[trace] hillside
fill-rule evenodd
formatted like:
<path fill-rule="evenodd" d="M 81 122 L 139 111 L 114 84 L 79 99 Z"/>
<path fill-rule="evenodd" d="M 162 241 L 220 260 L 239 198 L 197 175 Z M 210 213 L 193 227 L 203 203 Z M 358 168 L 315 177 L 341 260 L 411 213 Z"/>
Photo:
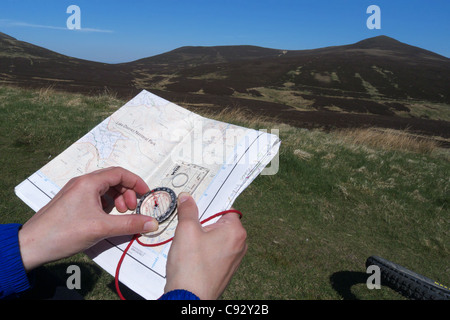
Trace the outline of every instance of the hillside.
<path fill-rule="evenodd" d="M 133 80 L 128 71 L 116 66 L 109 64 L 95 62 L 69 57 L 35 45 L 20 41 L 7 35 L 0 33 L 0 83 L 9 84 L 36 88 L 52 86 L 65 90 L 71 91 L 94 92 L 106 86 L 114 90 L 122 90 L 130 87 L 130 84 Z"/>
<path fill-rule="evenodd" d="M 174 72 L 182 68 L 188 68 L 208 64 L 224 63 L 241 60 L 246 60 L 277 57 L 283 54 L 284 50 L 273 49 L 247 45 L 239 46 L 219 46 L 211 47 L 189 46 L 176 49 L 169 52 L 127 63 L 127 65 L 131 66 L 136 69 L 141 68 L 162 67 L 159 72 L 166 71 Z"/>
<path fill-rule="evenodd" d="M 259 96 L 257 88 L 276 88 L 280 90 L 342 97 L 406 99 L 419 99 L 446 103 L 450 103 L 450 93 L 448 89 L 450 78 L 450 59 L 422 49 L 404 44 L 389 37 L 382 36 L 368 39 L 350 45 L 300 51 L 286 51 L 246 46 L 181 48 L 169 53 L 127 64 L 132 67 L 137 80 L 143 85 L 158 86 L 169 91 L 182 92 L 198 92 L 202 90 L 206 93 L 225 95 L 243 94 Z"/>
<path fill-rule="evenodd" d="M 363 40 L 354 44 L 307 50 L 285 50 L 246 46 L 184 47 L 159 55 L 122 64 L 107 64 L 71 58 L 13 38 L 0 32 L 0 83 L 27 87 L 52 87 L 56 89 L 94 94 L 106 90 L 116 93 L 119 97 L 130 98 L 144 88 L 165 98 L 193 109 L 211 109 L 219 111 L 225 108 L 241 108 L 297 126 L 310 128 L 317 127 L 328 129 L 347 127 L 373 126 L 409 130 L 423 134 L 450 137 L 450 59 L 426 50 L 405 44 L 389 37 L 383 36 Z"/>

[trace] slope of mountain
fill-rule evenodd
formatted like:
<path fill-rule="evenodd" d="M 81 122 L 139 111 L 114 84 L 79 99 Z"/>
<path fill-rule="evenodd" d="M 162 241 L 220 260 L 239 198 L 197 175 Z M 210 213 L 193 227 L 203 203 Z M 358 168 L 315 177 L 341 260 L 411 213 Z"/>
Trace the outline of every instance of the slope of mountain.
<path fill-rule="evenodd" d="M 196 55 L 184 61 L 194 61 L 194 63 L 186 63 L 182 69 L 176 63 L 172 69 L 170 62 L 165 61 L 163 69 L 158 59 L 150 58 L 138 65 L 131 64 L 136 78 L 142 86 L 158 86 L 162 89 L 178 92 L 201 92 L 228 95 L 239 93 L 248 94 L 250 89 L 252 95 L 258 95 L 259 87 L 293 91 L 303 94 L 309 94 L 363 98 L 415 99 L 446 103 L 450 103 L 450 91 L 448 87 L 450 80 L 450 59 L 422 49 L 407 45 L 390 38 L 382 36 L 362 41 L 352 45 L 301 51 L 267 51 L 267 55 L 260 54 L 256 59 L 230 59 L 224 62 L 217 58 L 215 63 L 200 63 L 202 58 L 207 57 L 206 61 L 211 61 L 211 55 L 202 55 L 200 49 Z"/>
<path fill-rule="evenodd" d="M 407 128 L 429 134 L 450 136 L 449 122 L 450 118 L 450 59 L 429 51 L 402 43 L 386 36 L 366 39 L 353 44 L 308 50 L 284 50 L 246 46 L 184 47 L 159 55 L 122 64 L 110 64 L 87 61 L 70 57 L 21 41 L 0 32 L 0 83 L 31 87 L 52 87 L 63 90 L 90 93 L 102 92 L 107 88 L 128 99 L 144 88 L 167 99 L 193 108 L 214 107 L 221 109 L 225 107 L 238 107 L 279 119 L 283 121 L 308 127 L 323 126 L 328 128 L 348 126 L 382 126 L 403 129 Z"/>
<path fill-rule="evenodd" d="M 88 92 L 97 90 L 105 86 L 119 89 L 130 88 L 133 80 L 128 70 L 118 66 L 78 59 L 66 56 L 35 45 L 20 41 L 7 35 L 0 33 L 0 83 L 12 84 L 16 85 L 32 87 L 52 86 L 71 91 L 81 91 Z"/>
<path fill-rule="evenodd" d="M 166 53 L 128 63 L 127 65 L 137 68 L 145 68 L 158 66 L 161 67 L 162 71 L 175 71 L 181 68 L 185 68 L 208 64 L 223 63 L 239 60 L 247 60 L 274 57 L 282 55 L 286 51 L 275 49 L 265 48 L 254 46 L 242 45 L 240 46 L 226 46 L 204 47 L 197 47 L 191 46 L 179 48 Z"/>

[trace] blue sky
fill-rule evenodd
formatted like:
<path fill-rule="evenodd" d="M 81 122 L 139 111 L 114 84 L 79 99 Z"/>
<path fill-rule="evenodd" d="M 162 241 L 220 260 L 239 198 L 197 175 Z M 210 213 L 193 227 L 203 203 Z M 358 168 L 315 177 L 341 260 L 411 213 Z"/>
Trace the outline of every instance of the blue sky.
<path fill-rule="evenodd" d="M 310 49 L 335 45 L 350 44 L 372 36 L 386 35 L 403 42 L 430 50 L 450 58 L 450 0 L 251 0 L 111 0 L 0 0 L 0 31 L 22 40 L 74 57 L 91 60 L 112 63 L 127 62 L 169 51 L 182 46 L 201 46 L 246 44 L 281 49 Z M 69 5 L 78 5 L 81 10 L 81 30 L 68 30 L 65 23 L 70 16 L 66 11 Z M 370 15 L 365 12 L 370 4 L 381 8 L 381 30 L 369 30 L 365 24 Z"/>

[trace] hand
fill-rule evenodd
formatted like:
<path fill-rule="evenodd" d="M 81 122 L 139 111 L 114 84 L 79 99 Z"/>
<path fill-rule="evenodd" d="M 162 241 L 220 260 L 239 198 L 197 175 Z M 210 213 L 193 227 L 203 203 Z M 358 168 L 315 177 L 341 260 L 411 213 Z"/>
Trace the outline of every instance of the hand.
<path fill-rule="evenodd" d="M 137 202 L 136 193 L 143 194 L 149 191 L 147 184 L 138 176 L 122 168 L 115 167 L 101 170 L 70 180 L 50 202 L 25 223 L 19 232 L 19 241 L 21 254 L 25 269 L 29 271 L 43 264 L 70 256 L 87 249 L 103 239 L 114 236 L 133 234 L 155 231 L 158 227 L 157 221 L 153 218 L 142 215 L 110 215 L 105 212 L 102 204 L 106 196 L 113 197 L 116 209 L 122 213 L 136 208 Z"/>
<path fill-rule="evenodd" d="M 215 223 L 204 227 L 199 223 L 198 210 L 194 199 L 187 194 L 180 194 L 178 202 L 178 224 L 168 256 L 166 270 L 167 280 L 165 288 L 165 293 L 177 289 L 183 289 L 193 293 L 203 300 L 217 299 L 222 294 L 242 260 L 247 250 L 246 238 L 247 234 L 237 214 L 230 213 L 223 216 Z"/>

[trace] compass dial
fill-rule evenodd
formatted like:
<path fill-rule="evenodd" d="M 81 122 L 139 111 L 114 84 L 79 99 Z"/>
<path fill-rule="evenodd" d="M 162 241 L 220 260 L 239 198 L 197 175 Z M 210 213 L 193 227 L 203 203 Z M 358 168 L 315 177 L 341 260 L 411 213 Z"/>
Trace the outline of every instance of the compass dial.
<path fill-rule="evenodd" d="M 164 187 L 160 187 L 152 190 L 143 196 L 141 198 L 136 210 L 136 214 L 141 214 L 155 218 L 159 223 L 161 223 L 168 219 L 175 211 L 177 203 L 176 195 L 174 191 L 168 188 Z"/>

